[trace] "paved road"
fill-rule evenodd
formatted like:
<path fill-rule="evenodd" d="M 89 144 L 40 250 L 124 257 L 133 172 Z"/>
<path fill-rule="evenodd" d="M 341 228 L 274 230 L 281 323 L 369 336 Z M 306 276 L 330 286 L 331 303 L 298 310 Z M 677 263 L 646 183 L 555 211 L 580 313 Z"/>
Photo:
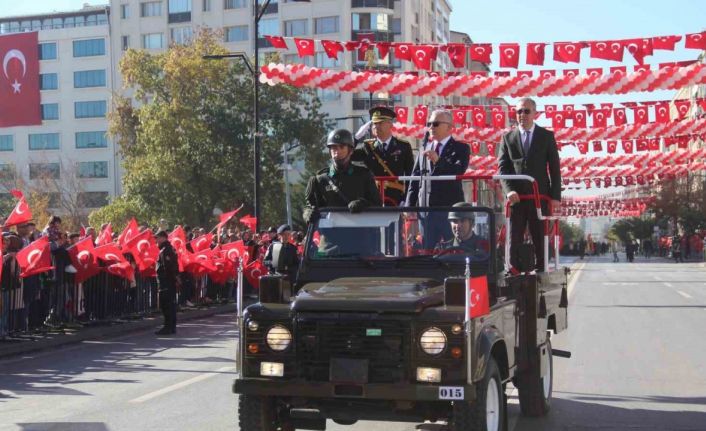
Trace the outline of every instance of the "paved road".
<path fill-rule="evenodd" d="M 546 418 L 531 420 L 520 417 L 516 396 L 510 396 L 510 430 L 706 430 L 706 344 L 703 329 L 706 325 L 706 269 L 695 264 L 677 264 L 661 261 L 612 264 L 609 259 L 595 258 L 580 271 L 571 292 L 570 329 L 553 339 L 554 347 L 573 351 L 573 359 L 555 359 L 555 396 L 552 413 Z M 79 431 L 124 430 L 236 430 L 235 397 L 230 393 L 233 365 L 235 331 L 232 314 L 181 324 L 177 338 L 158 338 L 149 332 L 136 333 L 100 342 L 85 342 L 63 350 L 44 352 L 0 362 L 0 430 L 75 430 Z M 329 426 L 330 431 L 413 431 L 414 424 L 383 424 L 361 423 L 351 427 Z"/>

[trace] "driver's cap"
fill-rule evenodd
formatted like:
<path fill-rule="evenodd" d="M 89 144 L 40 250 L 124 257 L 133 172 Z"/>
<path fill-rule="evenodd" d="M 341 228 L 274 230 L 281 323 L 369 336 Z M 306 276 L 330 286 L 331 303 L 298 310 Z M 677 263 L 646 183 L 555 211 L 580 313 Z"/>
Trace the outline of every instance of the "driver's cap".
<path fill-rule="evenodd" d="M 469 211 L 450 211 L 448 214 L 448 220 L 454 220 L 467 219 L 474 220 L 474 213 Z M 469 208 L 473 208 L 473 204 L 466 202 L 458 202 L 451 207 L 455 208 L 464 209 Z"/>

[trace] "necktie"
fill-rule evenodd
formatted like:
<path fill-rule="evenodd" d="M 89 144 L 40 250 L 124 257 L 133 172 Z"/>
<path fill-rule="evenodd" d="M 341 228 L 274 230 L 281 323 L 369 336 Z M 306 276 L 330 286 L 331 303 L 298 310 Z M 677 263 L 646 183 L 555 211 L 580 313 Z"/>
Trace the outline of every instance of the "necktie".
<path fill-rule="evenodd" d="M 523 142 L 523 148 L 524 156 L 527 157 L 529 151 L 530 145 L 530 133 L 529 131 L 525 131 L 525 136 Z"/>
<path fill-rule="evenodd" d="M 441 143 L 437 141 L 434 141 L 433 147 L 435 152 L 438 154 L 436 155 L 440 155 L 440 149 Z"/>

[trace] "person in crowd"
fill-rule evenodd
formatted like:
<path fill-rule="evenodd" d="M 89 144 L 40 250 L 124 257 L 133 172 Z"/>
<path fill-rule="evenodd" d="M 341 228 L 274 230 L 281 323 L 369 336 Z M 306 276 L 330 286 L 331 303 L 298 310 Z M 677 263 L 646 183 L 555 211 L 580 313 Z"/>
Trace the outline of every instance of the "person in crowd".
<path fill-rule="evenodd" d="M 174 249 L 168 241 L 168 233 L 163 230 L 159 230 L 154 236 L 160 251 L 159 254 L 156 267 L 158 288 L 159 288 L 159 302 L 164 318 L 164 323 L 163 328 L 156 332 L 157 335 L 171 335 L 176 333 L 176 282 L 178 270 L 178 262 L 176 253 Z"/>
<path fill-rule="evenodd" d="M 459 175 L 464 174 L 469 165 L 470 147 L 457 141 L 452 137 L 453 119 L 451 112 L 447 110 L 434 110 L 431 114 L 427 124 L 428 136 L 419 152 L 412 170 L 412 176 L 436 176 Z M 427 207 L 450 206 L 457 202 L 464 201 L 463 187 L 461 181 L 426 181 L 420 178 L 420 180 L 413 180 L 409 185 L 405 201 L 405 207 Z M 423 238 L 424 249 L 432 249 L 442 240 L 448 240 L 453 237 L 447 218 L 447 214 L 437 211 L 436 212 L 420 213 L 420 228 Z"/>
<path fill-rule="evenodd" d="M 375 176 L 399 176 L 408 175 L 412 172 L 414 157 L 410 143 L 395 137 L 392 133 L 393 122 L 396 117 L 394 110 L 384 106 L 377 106 L 369 110 L 371 120 L 359 129 L 356 135 L 356 142 L 364 137 L 372 126 L 373 139 L 363 140 L 353 152 L 351 160 L 355 162 L 363 162 Z M 383 205 L 399 206 L 406 196 L 406 190 L 405 183 L 400 181 L 385 181 L 385 197 Z"/>
<path fill-rule="evenodd" d="M 550 202 L 542 201 L 542 213 L 546 215 L 560 212 L 561 201 L 561 179 L 559 155 L 554 133 L 535 124 L 534 120 L 537 114 L 535 100 L 525 97 L 520 100 L 516 107 L 516 114 L 519 127 L 503 135 L 500 145 L 498 160 L 500 174 L 507 175 L 521 174 L 533 177 L 537 183 L 539 194 L 549 196 Z M 517 269 L 532 270 L 528 268 L 520 268 L 519 246 L 522 242 L 526 228 L 529 228 L 536 257 L 536 271 L 544 271 L 543 223 L 539 220 L 534 202 L 530 200 L 521 200 L 520 195 L 533 195 L 532 185 L 529 181 L 511 180 L 501 180 L 502 188 L 511 205 L 510 264 Z"/>
<path fill-rule="evenodd" d="M 291 238 L 291 226 L 284 224 L 277 229 L 276 233 L 278 237 L 271 243 L 264 258 L 264 264 L 269 270 L 271 274 L 281 274 L 286 276 L 288 280 L 294 282 L 299 263 L 299 259 L 297 255 L 297 247 L 290 242 Z"/>
<path fill-rule="evenodd" d="M 17 296 L 20 291 L 21 284 L 20 273 L 20 268 L 16 258 L 16 254 L 22 247 L 22 240 L 17 236 L 9 232 L 4 232 L 2 238 L 3 251 L 2 270 L 2 277 L 0 283 L 0 337 L 4 338 L 13 330 L 18 329 L 17 325 L 9 326 L 16 319 L 18 312 L 18 300 Z"/>
<path fill-rule="evenodd" d="M 52 251 L 58 247 L 58 242 L 62 233 L 61 228 L 62 219 L 58 216 L 54 215 L 55 216 L 51 216 L 47 224 L 42 233 L 43 235 L 47 236 L 51 244 Z"/>
<path fill-rule="evenodd" d="M 448 213 L 448 219 L 453 236 L 453 238 L 446 241 L 441 241 L 437 248 L 441 250 L 457 249 L 478 258 L 488 258 L 487 250 L 488 242 L 475 233 L 474 229 L 475 225 L 475 213 L 461 210 L 474 207 L 470 203 L 462 202 L 458 202 L 452 207 L 462 211 L 452 211 Z"/>

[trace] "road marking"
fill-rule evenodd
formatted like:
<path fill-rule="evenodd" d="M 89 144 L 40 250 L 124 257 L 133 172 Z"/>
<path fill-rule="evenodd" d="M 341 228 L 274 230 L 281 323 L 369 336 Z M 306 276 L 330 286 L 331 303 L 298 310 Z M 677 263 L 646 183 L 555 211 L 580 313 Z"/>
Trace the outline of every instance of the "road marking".
<path fill-rule="evenodd" d="M 517 390 L 516 388 L 512 387 L 510 393 L 506 396 L 508 404 L 519 405 L 519 400 Z M 519 419 L 519 415 L 515 415 L 511 416 L 508 413 L 508 419 L 507 430 L 514 431 L 517 425 Z"/>
<path fill-rule="evenodd" d="M 676 290 L 676 292 L 685 298 L 690 299 L 692 298 L 692 296 L 682 291 L 678 290 Z"/>
<path fill-rule="evenodd" d="M 215 376 L 219 373 L 234 370 L 236 367 L 230 366 L 220 368 L 214 372 L 204 373 L 187 380 L 181 382 L 144 395 L 129 401 L 131 403 L 141 403 L 174 391 L 202 381 Z"/>
<path fill-rule="evenodd" d="M 602 282 L 601 284 L 605 285 L 606 286 L 631 286 L 638 285 L 638 283 L 634 282 Z"/>
<path fill-rule="evenodd" d="M 572 272 L 577 272 L 577 274 L 573 277 L 571 279 L 568 284 L 567 289 L 567 295 L 570 301 L 576 282 L 577 284 L 577 281 L 580 276 L 580 271 L 585 267 L 586 263 L 587 262 L 581 262 L 577 268 L 572 270 Z"/>
<path fill-rule="evenodd" d="M 673 287 L 673 285 L 671 283 L 667 282 L 665 282 L 664 285 L 668 287 Z"/>
<path fill-rule="evenodd" d="M 656 275 L 654 276 L 653 276 L 656 281 L 662 281 L 664 280 L 660 277 Z"/>

